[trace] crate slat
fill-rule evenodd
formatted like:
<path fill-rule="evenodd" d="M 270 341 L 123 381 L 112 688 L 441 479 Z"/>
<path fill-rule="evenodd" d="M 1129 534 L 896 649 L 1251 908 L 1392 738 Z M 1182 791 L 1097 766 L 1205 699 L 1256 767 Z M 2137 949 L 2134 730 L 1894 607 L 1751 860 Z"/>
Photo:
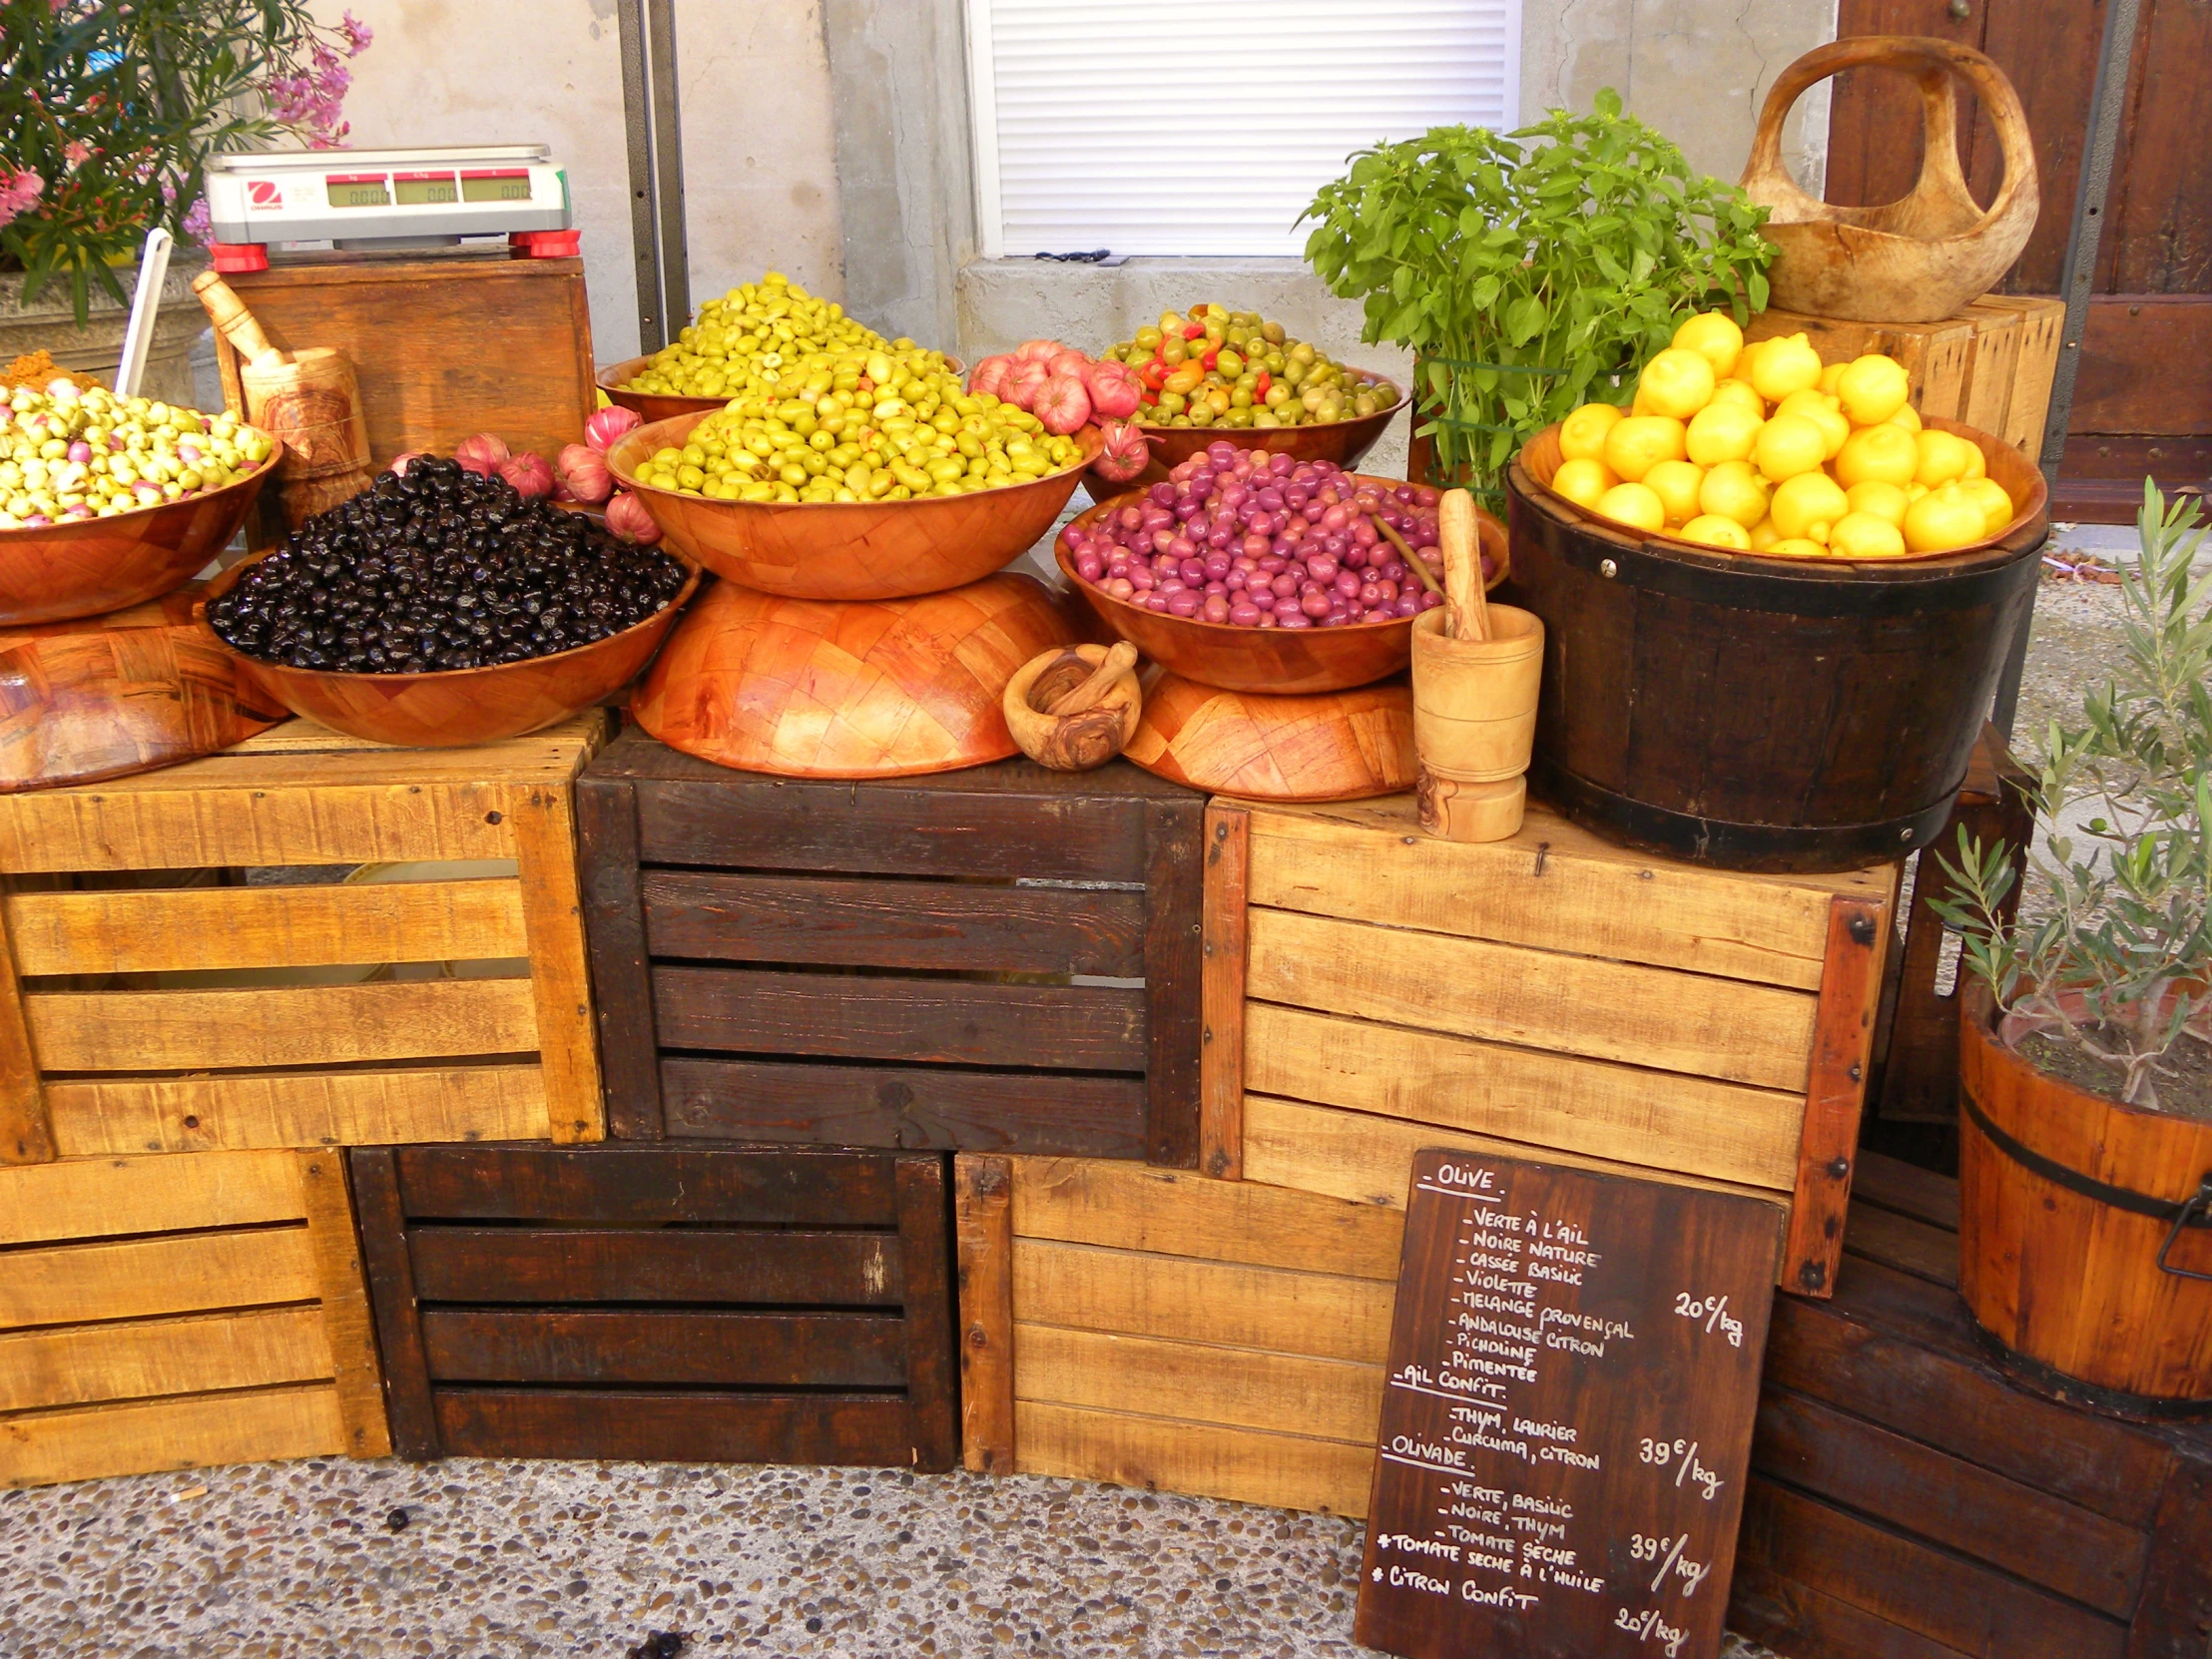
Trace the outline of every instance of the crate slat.
<path fill-rule="evenodd" d="M 910 1407 L 904 1399 L 888 1395 L 656 1393 L 642 1389 L 437 1388 L 432 1397 L 439 1439 L 444 1455 L 695 1462 L 900 1465 L 926 1467 L 909 1441 Z"/>
<path fill-rule="evenodd" d="M 1496 1136 L 1779 1190 L 1789 1190 L 1797 1175 L 1802 1096 L 1696 1076 L 1413 1030 L 1255 1001 L 1247 1009 L 1246 1085 L 1257 1092 Z"/>
<path fill-rule="evenodd" d="M 146 1234 L 295 1221 L 303 1216 L 297 1157 L 291 1153 L 273 1151 L 230 1154 L 220 1158 L 88 1160 L 11 1169 L 0 1180 L 0 1246 L 104 1237 L 123 1230 Z"/>
<path fill-rule="evenodd" d="M 896 1227 L 897 1215 L 892 1176 L 877 1159 L 830 1157 L 735 1159 L 708 1150 L 656 1150 L 642 1154 L 612 1147 L 588 1162 L 548 1150 L 412 1147 L 396 1155 L 403 1212 L 412 1220 L 526 1220 L 611 1226 L 663 1226 L 676 1223 L 760 1227 Z"/>
<path fill-rule="evenodd" d="M 89 1309 L 108 1319 L 139 1319 L 208 1309 L 302 1302 L 314 1298 L 318 1284 L 313 1250 L 303 1225 L 22 1249 L 0 1253 L 0 1331 L 58 1325 L 85 1318 Z"/>
<path fill-rule="evenodd" d="M 1305 1435 L 1357 1444 L 1372 1441 L 1380 1417 L 1385 1369 L 1382 1365 L 1245 1351 L 1016 1322 L 1016 1400 L 1156 1415 L 1164 1400 L 1178 1400 L 1190 1420 L 1269 1430 L 1296 1423 Z"/>
<path fill-rule="evenodd" d="M 334 1371 L 318 1308 L 308 1306 L 0 1334 L 0 1412 L 329 1380 Z"/>
<path fill-rule="evenodd" d="M 0 1486 L 15 1488 L 120 1475 L 337 1454 L 345 1449 L 334 1387 L 321 1383 L 25 1413 L 0 1419 Z"/>
<path fill-rule="evenodd" d="M 777 876 L 657 869 L 644 872 L 641 884 L 650 951 L 656 956 L 816 964 L 1128 976 L 1141 976 L 1145 904 L 1142 892 L 978 885 L 973 883 L 819 876 Z"/>
<path fill-rule="evenodd" d="M 1201 1425 L 1037 1402 L 1016 1402 L 1016 1472 L 1059 1475 L 1158 1490 L 1194 1493 L 1261 1505 L 1365 1517 L 1375 1461 L 1372 1446 L 1218 1425 Z"/>
<path fill-rule="evenodd" d="M 200 969 L 281 968 L 339 964 L 511 958 L 527 954 L 518 881 L 474 878 L 470 880 L 272 888 L 200 888 L 12 893 L 1 900 L 19 974 L 121 973 Z"/>
<path fill-rule="evenodd" d="M 985 1066 L 1030 1066 L 1134 1072 L 1144 1071 L 1146 999 L 1142 991 L 1093 986 L 1072 987 L 673 966 L 662 966 L 651 973 L 659 1039 L 665 1047 Z"/>
<path fill-rule="evenodd" d="M 538 1022 L 529 978 L 517 978 L 245 989 L 36 993 L 25 999 L 34 1041 L 44 1067 L 61 1073 L 301 1066 L 533 1051 L 538 1045 Z"/>
<path fill-rule="evenodd" d="M 45 1091 L 57 1150 L 64 1159 L 119 1154 L 286 1147 L 387 1145 L 429 1138 L 459 1142 L 525 1140 L 541 1136 L 546 1122 L 545 1077 L 538 1064 L 491 1064 L 447 1067 L 416 1067 L 116 1080 L 56 1080 Z"/>
<path fill-rule="evenodd" d="M 655 1232 L 512 1228 L 485 1229 L 447 1226 L 419 1229 L 408 1239 L 417 1297 L 424 1302 L 674 1301 L 770 1304 L 816 1302 L 853 1306 L 889 1306 L 899 1302 L 899 1240 L 891 1235 L 787 1231 Z"/>
<path fill-rule="evenodd" d="M 424 1353 L 431 1369 L 443 1382 L 646 1385 L 739 1384 L 751 1386 L 898 1387 L 905 1380 L 905 1335 L 902 1322 L 888 1317 L 844 1313 L 775 1314 L 585 1310 L 426 1310 L 422 1317 Z"/>
<path fill-rule="evenodd" d="M 1395 1283 L 1228 1264 L 1177 1256 L 1156 1256 L 1023 1237 L 1016 1228 L 1012 1257 L 1014 1317 L 1020 1322 L 1192 1341 L 1224 1347 L 1381 1364 L 1386 1350 Z"/>

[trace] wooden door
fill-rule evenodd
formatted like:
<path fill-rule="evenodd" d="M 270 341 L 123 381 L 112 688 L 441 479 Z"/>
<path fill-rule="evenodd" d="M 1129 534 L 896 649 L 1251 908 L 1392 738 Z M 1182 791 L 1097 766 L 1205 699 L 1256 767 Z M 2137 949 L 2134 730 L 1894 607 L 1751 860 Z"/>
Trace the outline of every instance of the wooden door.
<path fill-rule="evenodd" d="M 2143 0 L 2100 255 L 2053 517 L 2118 522 L 2133 519 L 2146 472 L 2167 489 L 2204 490 L 2212 473 L 2212 171 L 2201 164 L 2201 136 L 2212 123 L 2212 90 L 2200 69 L 2212 61 L 2212 5 L 2203 0 Z M 1840 0 L 1839 35 L 1890 33 L 1940 37 L 1984 50 L 2013 79 L 2034 137 L 2043 204 L 2034 237 L 2001 287 L 2006 293 L 2058 293 L 2086 130 L 2106 0 Z M 1895 200 L 1909 191 L 1920 166 L 1921 125 L 1911 83 L 1901 75 L 1859 70 L 1835 79 L 1826 196 L 1834 204 L 1863 205 Z M 1986 202 L 2002 175 L 1993 129 L 1978 111 L 1962 127 L 1962 167 L 1976 195 Z"/>

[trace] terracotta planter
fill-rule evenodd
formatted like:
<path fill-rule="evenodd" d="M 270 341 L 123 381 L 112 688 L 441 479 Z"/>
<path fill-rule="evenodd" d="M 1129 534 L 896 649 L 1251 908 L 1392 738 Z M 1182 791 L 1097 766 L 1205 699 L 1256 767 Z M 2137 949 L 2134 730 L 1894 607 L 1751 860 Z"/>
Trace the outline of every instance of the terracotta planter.
<path fill-rule="evenodd" d="M 1978 985 L 1961 998 L 1961 1293 L 1980 1328 L 2020 1362 L 2028 1379 L 2082 1401 L 2135 1414 L 2187 1414 L 2212 1410 L 2212 1124 L 2120 1105 L 2038 1071 L 1994 1036 L 1989 993 Z"/>

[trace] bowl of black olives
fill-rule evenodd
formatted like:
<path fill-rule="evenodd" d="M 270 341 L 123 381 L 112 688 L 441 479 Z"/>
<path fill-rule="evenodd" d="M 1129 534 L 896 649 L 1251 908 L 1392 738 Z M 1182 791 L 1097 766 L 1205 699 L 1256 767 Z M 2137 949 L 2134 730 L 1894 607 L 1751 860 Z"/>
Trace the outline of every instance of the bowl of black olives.
<path fill-rule="evenodd" d="M 195 616 L 281 706 L 332 729 L 369 741 L 407 747 L 454 747 L 491 742 L 544 729 L 611 696 L 643 672 L 702 578 L 697 567 L 662 549 L 625 544 L 592 519 L 521 495 L 498 476 L 476 474 L 443 457 L 421 457 L 340 505 L 310 518 L 281 545 L 230 569 L 211 583 Z"/>

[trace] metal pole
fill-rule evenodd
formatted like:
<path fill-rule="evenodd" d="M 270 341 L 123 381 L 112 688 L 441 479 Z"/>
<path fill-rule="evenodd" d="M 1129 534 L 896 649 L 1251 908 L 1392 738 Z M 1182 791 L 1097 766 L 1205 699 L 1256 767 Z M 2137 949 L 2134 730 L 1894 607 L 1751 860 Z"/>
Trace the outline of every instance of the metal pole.
<path fill-rule="evenodd" d="M 625 119 L 629 166 L 635 277 L 641 350 L 649 353 L 670 342 L 689 316 L 688 252 L 674 35 L 673 0 L 621 0 L 617 7 L 623 72 Z"/>
<path fill-rule="evenodd" d="M 2060 352 L 2053 381 L 2039 465 L 2055 499 L 2099 252 L 2103 223 L 2138 22 L 2139 0 L 2105 0 L 2106 9 L 2065 260 L 2062 288 L 2065 311 Z M 2013 726 L 2032 619 L 2032 602 L 2008 653 L 1996 692 L 1992 721 L 2008 740 Z"/>

